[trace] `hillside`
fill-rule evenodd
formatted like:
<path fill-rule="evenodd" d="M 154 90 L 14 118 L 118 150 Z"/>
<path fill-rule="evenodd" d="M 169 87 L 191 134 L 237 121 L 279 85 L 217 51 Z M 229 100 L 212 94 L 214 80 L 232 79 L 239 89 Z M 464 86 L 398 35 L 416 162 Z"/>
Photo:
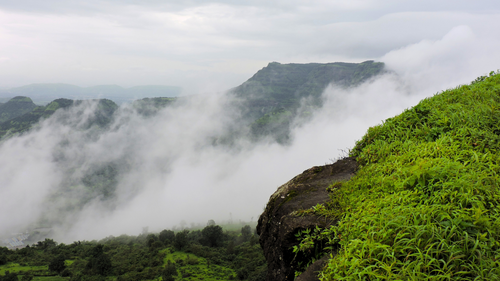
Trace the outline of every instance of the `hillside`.
<path fill-rule="evenodd" d="M 17 117 L 8 119 L 8 120 L 0 123 L 0 139 L 1 139 L 27 131 L 37 124 L 41 120 L 51 116 L 59 109 L 66 109 L 80 104 L 85 101 L 79 100 L 61 99 L 57 99 L 45 106 L 35 106 L 29 98 L 23 97 L 22 98 L 31 101 L 22 103 L 27 103 L 33 106 L 32 109 L 21 115 L 17 114 Z M 115 110 L 119 107 L 112 101 L 103 99 L 98 101 L 98 105 L 95 114 L 95 118 L 91 121 L 98 125 L 103 126 L 109 123 Z M 0 107 L 0 111 L 4 107 L 10 103 L 7 103 Z M 17 110 L 19 114 L 23 110 Z M 29 108 L 31 106 L 26 106 L 25 109 Z"/>
<path fill-rule="evenodd" d="M 239 280 L 260 281 L 266 273 L 266 264 L 256 236 L 252 233 L 250 225 L 226 225 L 222 226 L 211 224 L 204 227 L 174 231 L 165 229 L 158 233 L 143 233 L 137 236 L 121 235 L 117 237 L 110 236 L 99 241 L 76 241 L 67 245 L 48 238 L 21 249 L 11 250 L 0 246 L 0 280 L 51 280 L 55 281 L 72 280 L 114 280 L 125 281 L 148 280 Z M 232 230 L 227 228 L 237 228 Z"/>
<path fill-rule="evenodd" d="M 270 138 L 281 143 L 289 143 L 290 131 L 295 122 L 305 122 L 314 110 L 322 106 L 321 95 L 325 88 L 332 83 L 341 87 L 349 87 L 354 86 L 384 72 L 384 64 L 379 62 L 367 61 L 360 63 L 337 63 L 282 64 L 275 62 L 270 63 L 241 85 L 228 91 L 228 96 L 232 101 L 225 110 L 229 112 L 236 111 L 236 117 L 229 132 L 225 135 L 217 136 L 218 143 L 229 144 L 237 138 L 249 138 L 255 141 L 265 138 Z M 104 85 L 86 88 L 65 84 L 32 84 L 26 86 L 10 89 L 6 94 L 22 94 L 30 97 L 31 107 L 23 111 L 17 110 L 17 115 L 6 112 L 0 120 L 0 139 L 13 134 L 26 131 L 41 119 L 49 117 L 59 107 L 64 108 L 72 104 L 71 99 L 80 100 L 89 99 L 97 97 L 120 101 L 125 100 L 129 101 L 147 94 L 160 97 L 136 99 L 132 103 L 132 107 L 140 114 L 146 116 L 152 116 L 162 109 L 173 104 L 179 97 L 168 97 L 178 95 L 181 89 L 167 86 L 139 86 L 126 89 L 115 85 Z M 3 108 L 14 108 L 11 103 L 22 104 L 19 97 L 5 104 L 0 104 L 0 115 Z M 47 102 L 48 98 L 55 98 L 46 106 L 40 106 L 36 108 L 31 100 Z M 117 107 L 112 100 L 108 100 L 107 104 L 113 108 Z"/>
<path fill-rule="evenodd" d="M 320 280 L 358 280 L 362 279 L 413 280 L 500 280 L 500 103 L 500 74 L 492 72 L 489 77 L 481 77 L 470 84 L 457 87 L 423 100 L 417 105 L 369 130 L 350 152 L 350 157 L 355 158 L 359 166 L 354 177 L 333 181 L 328 188 L 330 200 L 304 209 L 297 208 L 281 217 L 271 216 L 278 209 L 283 208 L 298 195 L 288 182 L 273 195 L 259 222 L 261 232 L 271 224 L 277 224 L 288 218 L 321 218 L 326 224 L 288 230 L 299 239 L 289 249 L 295 257 L 287 270 L 288 274 L 299 276 L 297 280 L 310 280 L 311 272 L 307 270 L 303 279 L 298 275 L 312 263 L 319 271 Z M 266 245 L 264 249 L 270 267 L 267 280 L 286 280 L 273 278 L 277 274 L 270 268 L 279 262 L 271 252 L 280 250 Z M 288 201 L 276 201 L 280 193 L 283 199 L 293 194 Z M 313 175 L 321 172 L 324 167 L 315 167 Z M 261 244 L 271 238 L 261 236 Z"/>
<path fill-rule="evenodd" d="M 115 85 L 101 85 L 89 87 L 81 87 L 68 84 L 56 83 L 48 84 L 32 84 L 20 87 L 0 91 L 0 97 L 27 96 L 31 98 L 36 104 L 47 104 L 53 100 L 61 98 L 81 100 L 88 99 L 109 99 L 119 104 L 126 102 L 130 102 L 141 98 L 150 97 L 174 97 L 180 95 L 182 89 L 174 86 L 152 85 L 148 85 L 125 88 Z"/>
<path fill-rule="evenodd" d="M 0 124 L 0 140 L 5 149 L 15 142 L 14 138 L 28 132 L 39 143 L 46 139 L 43 133 L 48 133 L 55 138 L 54 144 L 46 149 L 51 153 L 49 165 L 54 165 L 59 181 L 51 187 L 54 191 L 43 200 L 46 207 L 39 211 L 40 215 L 26 226 L 28 230 L 38 227 L 49 227 L 63 223 L 72 224 L 70 217 L 80 212 L 92 204 L 104 202 L 107 211 L 117 208 L 117 201 L 124 192 L 120 192 L 120 184 L 130 190 L 130 195 L 124 201 L 132 200 L 133 196 L 143 190 L 142 184 L 150 179 L 145 178 L 129 186 L 123 179 L 143 168 L 143 164 L 153 157 L 141 160 L 146 149 L 142 143 L 152 143 L 172 126 L 174 132 L 169 134 L 168 139 L 185 144 L 194 141 L 193 148 L 182 152 L 188 154 L 195 150 L 216 148 L 222 151 L 230 149 L 241 149 L 240 143 L 258 145 L 260 141 L 287 143 L 293 122 L 298 119 L 305 123 L 307 119 L 301 103 L 302 98 L 316 101 L 305 108 L 311 112 L 321 106 L 321 93 L 331 82 L 347 87 L 364 81 L 383 71 L 384 64 L 370 61 L 362 63 L 296 64 L 271 63 L 258 72 L 246 82 L 216 100 L 220 104 L 208 106 L 208 111 L 203 111 L 204 96 L 143 98 L 128 105 L 119 106 L 109 99 L 99 99 L 97 103 L 68 99 L 57 99 L 44 106 L 38 106 L 31 111 Z M 165 151 L 153 168 L 160 166 L 162 177 L 167 175 L 176 168 L 174 160 L 182 156 L 174 145 L 167 145 L 170 141 L 164 140 L 159 143 L 159 151 Z M 108 157 L 107 153 L 93 154 L 91 147 L 99 148 L 103 145 L 101 141 L 112 137 L 116 132 L 119 136 L 120 141 L 112 140 L 113 145 L 105 144 L 103 150 L 115 154 Z M 46 91 L 61 94 L 66 91 L 75 90 L 75 85 L 42 85 Z M 24 89 L 35 94 L 40 87 L 33 85 Z M 181 129 L 176 127 L 176 120 L 183 124 Z M 41 183 L 29 183 L 36 189 Z M 208 112 L 211 117 L 202 116 L 203 112 Z M 263 92 L 255 91 L 256 84 Z M 17 190 L 13 183 L 9 188 Z M 48 120 L 42 126 L 41 120 Z M 167 108 L 161 115 L 157 113 Z M 184 135 L 185 130 L 191 135 Z M 127 148 L 118 148 L 122 145 Z"/>
<path fill-rule="evenodd" d="M 33 110 L 36 106 L 30 98 L 21 96 L 18 96 L 11 99 L 5 103 L 0 104 L 0 123 L 2 123 L 22 115 L 29 112 Z"/>
<path fill-rule="evenodd" d="M 243 123 L 251 127 L 251 133 L 254 138 L 269 136 L 282 143 L 289 142 L 290 132 L 293 122 L 298 119 L 307 119 L 313 111 L 322 105 L 321 94 L 329 84 L 333 84 L 345 88 L 355 86 L 384 72 L 384 64 L 380 62 L 367 61 L 360 63 L 346 63 L 338 62 L 334 63 L 282 64 L 275 62 L 270 63 L 241 85 L 229 91 L 237 98 L 237 107 L 241 111 Z"/>

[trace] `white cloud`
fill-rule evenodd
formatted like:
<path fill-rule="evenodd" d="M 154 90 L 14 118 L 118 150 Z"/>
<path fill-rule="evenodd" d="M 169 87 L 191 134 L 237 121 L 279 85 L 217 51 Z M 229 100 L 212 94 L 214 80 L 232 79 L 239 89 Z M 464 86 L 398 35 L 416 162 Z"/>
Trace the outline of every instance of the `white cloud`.
<path fill-rule="evenodd" d="M 497 2 L 480 2 L 494 12 L 484 13 L 478 8 L 465 11 L 466 0 L 457 2 L 458 10 L 448 11 L 439 5 L 433 10 L 431 1 L 423 1 L 419 9 L 408 10 L 397 1 L 357 1 L 345 6 L 339 2 L 322 1 L 317 6 L 304 1 L 259 2 L 247 5 L 222 3 L 163 6 L 152 1 L 143 5 L 130 1 L 128 6 L 117 6 L 112 2 L 106 2 L 101 10 L 89 3 L 89 9 L 76 14 L 64 3 L 47 1 L 47 6 L 35 5 L 30 13 L 19 7 L 14 12 L 5 8 L 0 11 L 0 53 L 9 60 L 0 60 L 0 82 L 11 85 L 38 82 L 64 82 L 85 85 L 117 83 L 126 86 L 141 84 L 172 84 L 187 87 L 190 93 L 213 93 L 239 84 L 270 61 L 293 62 L 325 62 L 334 60 L 355 61 L 379 57 L 394 72 L 353 89 L 343 90 L 333 86 L 325 91 L 326 104 L 307 125 L 294 129 L 294 142 L 287 147 L 266 143 L 251 145 L 242 142 L 240 151 L 207 145 L 209 139 L 224 131 L 233 118 L 220 110 L 228 107 L 222 94 L 207 95 L 178 107 L 165 110 L 157 117 L 147 120 L 135 115 L 120 114 L 111 130 L 89 135 L 75 125 L 86 119 L 66 112 L 66 124 L 52 118 L 43 123 L 38 131 L 0 143 L 0 230 L 12 229 L 36 221 L 45 203 L 66 175 L 75 180 L 89 167 L 121 159 L 128 164 L 122 167 L 117 201 L 90 201 L 82 211 L 66 219 L 77 223 L 59 225 L 69 239 L 88 239 L 123 233 L 138 233 L 144 225 L 156 230 L 177 225 L 181 220 L 203 222 L 209 219 L 226 220 L 232 212 L 235 219 L 256 220 L 267 200 L 277 187 L 309 167 L 323 164 L 338 156 L 339 150 L 352 147 L 368 128 L 441 90 L 471 81 L 476 77 L 498 68 L 500 40 L 495 35 L 500 23 Z M 69 199 L 51 203 L 58 207 L 72 205 Z M 346 21 L 343 12 L 354 15 L 355 20 Z M 58 11 L 50 7 L 54 2 L 62 5 Z M 11 209 L 22 210 L 12 214 Z M 53 161 L 56 156 L 64 160 Z"/>

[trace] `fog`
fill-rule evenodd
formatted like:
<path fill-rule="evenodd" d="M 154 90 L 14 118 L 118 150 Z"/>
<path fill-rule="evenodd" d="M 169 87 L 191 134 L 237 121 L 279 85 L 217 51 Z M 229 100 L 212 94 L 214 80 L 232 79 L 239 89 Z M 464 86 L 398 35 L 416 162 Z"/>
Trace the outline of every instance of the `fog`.
<path fill-rule="evenodd" d="M 55 232 L 54 237 L 60 241 L 88 240 L 123 234 L 139 234 L 146 225 L 150 231 L 159 231 L 166 228 L 181 227 L 181 222 L 205 225 L 210 218 L 221 224 L 229 220 L 257 221 L 271 194 L 281 185 L 308 168 L 329 163 L 340 157 L 359 140 L 368 128 L 417 104 L 419 100 L 451 87 L 470 82 L 475 78 L 498 68 L 499 54 L 495 52 L 486 53 L 499 45 L 495 40 L 477 36 L 469 26 L 456 26 L 440 39 L 423 41 L 390 51 L 378 59 L 385 62 L 389 72 L 354 88 L 344 89 L 332 84 L 323 92 L 324 104 L 307 123 L 298 122 L 293 130 L 291 143 L 285 146 L 269 140 L 254 143 L 242 138 L 233 145 L 214 145 L 214 139 L 226 133 L 240 113 L 231 106 L 231 100 L 227 94 L 214 92 L 187 99 L 150 117 L 142 117 L 129 106 L 121 106 L 108 129 L 87 128 L 86 123 L 92 116 L 96 103 L 87 102 L 69 110 L 60 110 L 29 133 L 9 139 L 0 144 L 0 232 L 15 232 L 38 226 L 51 226 Z M 114 170 L 119 176 L 113 195 L 108 197 L 91 192 L 80 183 L 84 174 L 109 163 L 119 163 Z"/>

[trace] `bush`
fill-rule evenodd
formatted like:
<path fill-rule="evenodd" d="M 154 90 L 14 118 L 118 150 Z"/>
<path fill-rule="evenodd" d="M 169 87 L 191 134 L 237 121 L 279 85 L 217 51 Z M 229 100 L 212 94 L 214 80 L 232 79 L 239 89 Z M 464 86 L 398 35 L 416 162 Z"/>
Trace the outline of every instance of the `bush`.
<path fill-rule="evenodd" d="M 48 267 L 50 271 L 61 273 L 66 267 L 65 263 L 65 259 L 62 255 L 58 255 L 51 261 Z"/>
<path fill-rule="evenodd" d="M 186 259 L 186 263 L 190 265 L 194 265 L 199 264 L 199 260 L 194 256 L 191 256 L 191 255 Z"/>

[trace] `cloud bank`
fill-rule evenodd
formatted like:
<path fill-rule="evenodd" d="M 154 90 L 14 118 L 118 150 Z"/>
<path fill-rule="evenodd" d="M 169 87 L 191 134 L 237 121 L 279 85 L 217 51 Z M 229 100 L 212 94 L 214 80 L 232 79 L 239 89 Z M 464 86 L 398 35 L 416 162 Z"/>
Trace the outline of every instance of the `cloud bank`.
<path fill-rule="evenodd" d="M 56 230 L 57 238 L 61 241 L 101 238 L 109 235 L 138 234 L 146 225 L 153 231 L 179 226 L 182 221 L 201 225 L 211 218 L 219 222 L 230 220 L 256 221 L 269 197 L 278 187 L 305 169 L 330 162 L 342 154 L 341 149 L 352 148 L 368 128 L 416 104 L 419 100 L 451 87 L 470 82 L 476 77 L 495 69 L 498 56 L 493 50 L 497 45 L 495 38 L 484 39 L 469 26 L 460 25 L 453 28 L 441 38 L 424 40 L 386 53 L 381 59 L 387 65 L 389 72 L 355 88 L 343 89 L 331 84 L 323 93 L 325 104 L 308 123 L 297 125 L 293 131 L 292 144 L 284 146 L 272 142 L 250 143 L 242 139 L 237 142 L 236 148 L 213 144 L 214 138 L 223 134 L 229 129 L 239 113 L 231 109 L 229 97 L 222 92 L 199 96 L 163 110 L 153 117 L 142 117 L 129 107 L 121 107 L 107 130 L 86 127 L 86 120 L 92 117 L 96 104 L 88 102 L 70 110 L 59 111 L 30 133 L 9 139 L 0 145 L 0 232 L 18 231 L 30 227 L 48 224 Z M 100 168 L 104 178 L 110 174 L 119 175 L 113 184 L 113 196 L 107 196 L 84 186 L 82 178 Z"/>

